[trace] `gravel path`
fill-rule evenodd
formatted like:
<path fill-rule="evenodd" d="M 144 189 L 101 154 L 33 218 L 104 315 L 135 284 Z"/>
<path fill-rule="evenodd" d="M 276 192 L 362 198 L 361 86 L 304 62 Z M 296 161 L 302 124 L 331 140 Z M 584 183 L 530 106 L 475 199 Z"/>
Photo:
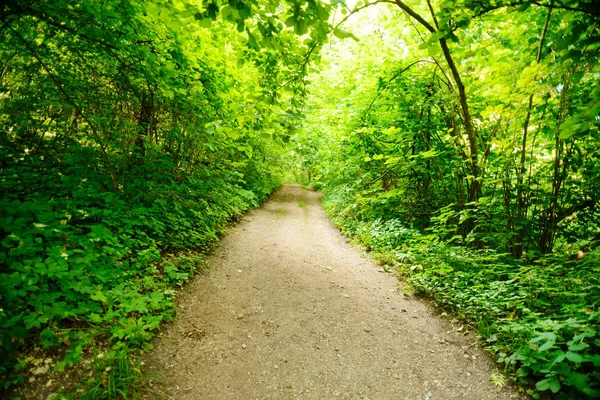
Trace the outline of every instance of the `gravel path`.
<path fill-rule="evenodd" d="M 453 325 L 436 317 L 423 303 L 403 295 L 393 275 L 383 273 L 367 258 L 361 257 L 360 250 L 350 245 L 332 224 L 320 206 L 320 194 L 299 186 L 286 185 L 261 208 L 252 212 L 226 236 L 208 261 L 211 268 L 201 273 L 185 289 L 178 299 L 178 318 L 153 341 L 155 349 L 144 358 L 144 369 L 151 377 L 146 399 L 415 399 L 419 400 L 464 399 L 515 399 L 521 398 L 511 387 L 497 388 L 488 381 L 494 366 L 474 344 L 472 337 L 465 336 Z"/>

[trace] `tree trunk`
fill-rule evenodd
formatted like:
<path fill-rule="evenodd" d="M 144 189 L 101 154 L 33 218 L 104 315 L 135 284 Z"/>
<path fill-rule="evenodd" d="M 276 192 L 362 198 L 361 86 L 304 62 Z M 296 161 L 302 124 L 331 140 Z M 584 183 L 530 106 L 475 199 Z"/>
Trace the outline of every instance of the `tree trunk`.
<path fill-rule="evenodd" d="M 520 162 L 517 178 L 517 209 L 516 218 L 517 222 L 516 229 L 515 242 L 512 253 L 515 258 L 521 258 L 525 247 L 527 218 L 528 204 L 528 200 L 525 188 L 524 179 L 526 172 L 526 156 L 528 131 L 533 103 L 534 94 L 532 93 L 529 97 L 528 107 L 526 117 L 523 126 L 523 131 Z M 539 42 L 536 60 L 536 64 L 540 64 L 542 56 L 543 46 L 551 16 L 552 11 L 552 7 L 549 7 Z M 537 73 L 533 80 L 537 80 Z"/>
<path fill-rule="evenodd" d="M 442 50 L 445 60 L 449 68 L 458 93 L 458 100 L 463 124 L 468 141 L 468 158 L 466 162 L 469 173 L 468 179 L 467 200 L 467 208 L 474 209 L 482 193 L 480 178 L 479 155 L 479 146 L 478 141 L 469 107 L 468 100 L 463 82 L 447 43 L 446 39 L 442 36 L 438 41 Z M 400 0 L 394 0 L 394 3 L 411 17 L 417 21 L 431 33 L 438 33 L 438 28 L 433 26 L 417 13 Z M 475 221 L 472 217 L 468 217 L 463 223 L 461 227 L 464 237 L 475 228 Z M 437 22 L 433 8 L 428 1 L 428 5 L 434 21 L 437 27 Z"/>

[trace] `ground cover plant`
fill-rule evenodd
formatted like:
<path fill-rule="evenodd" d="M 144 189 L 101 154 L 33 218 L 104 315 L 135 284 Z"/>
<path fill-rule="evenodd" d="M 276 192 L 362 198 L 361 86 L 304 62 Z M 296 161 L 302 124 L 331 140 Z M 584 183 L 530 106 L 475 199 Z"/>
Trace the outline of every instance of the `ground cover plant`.
<path fill-rule="evenodd" d="M 372 2 L 278 0 L 60 1 L 9 0 L 0 5 L 0 348 L 2 389 L 9 389 L 49 368 L 59 371 L 92 360 L 83 388 L 70 396 L 89 398 L 126 398 L 135 395 L 141 376 L 131 358 L 173 314 L 175 292 L 202 264 L 202 254 L 216 245 L 227 224 L 264 200 L 286 174 L 326 192 L 325 206 L 343 232 L 362 241 L 422 293 L 475 326 L 508 375 L 536 397 L 589 398 L 600 397 L 598 347 L 600 150 L 599 13 L 594 1 L 428 1 L 376 0 Z M 55 362 L 45 363 L 26 354 L 39 346 L 55 353 Z"/>
<path fill-rule="evenodd" d="M 558 393 L 558 398 L 597 398 L 600 394 L 597 389 L 600 344 L 597 328 L 600 322 L 597 307 L 600 296 L 598 274 L 599 250 L 595 249 L 577 264 L 564 255 L 542 258 L 527 265 L 505 253 L 489 249 L 483 250 L 473 249 L 446 243 L 436 234 L 423 234 L 417 230 L 408 228 L 399 219 L 360 221 L 344 216 L 343 208 L 353 204 L 342 202 L 331 193 L 325 203 L 327 210 L 345 234 L 358 240 L 369 248 L 380 261 L 393 268 L 397 275 L 411 284 L 416 293 L 430 298 L 443 310 L 450 310 L 462 321 L 470 324 L 479 334 L 487 350 L 495 355 L 503 373 L 510 375 L 532 395 L 538 398 L 538 392 Z"/>
<path fill-rule="evenodd" d="M 0 6 L 0 310 L 0 390 L 8 390 L 24 380 L 33 381 L 49 368 L 59 372 L 92 358 L 91 378 L 79 396 L 90 398 L 130 397 L 136 390 L 136 370 L 130 356 L 135 349 L 144 349 L 163 321 L 173 317 L 175 291 L 203 265 L 201 256 L 214 246 L 228 224 L 262 202 L 280 184 L 285 162 L 282 149 L 294 128 L 292 116 L 300 102 L 302 87 L 288 82 L 284 91 L 280 85 L 298 74 L 296 64 L 303 62 L 301 55 L 310 44 L 299 42 L 291 28 L 284 32 L 267 16 L 278 3 L 265 8 L 257 3 L 202 4 L 187 2 L 85 1 L 8 1 Z M 49 363 L 31 356 L 33 349 L 47 349 Z"/>
<path fill-rule="evenodd" d="M 386 265 L 391 266 L 419 292 L 474 326 L 507 375 L 535 397 L 600 398 L 599 317 L 599 262 L 600 226 L 597 219 L 600 194 L 598 57 L 600 40 L 597 9 L 589 2 L 413 2 L 395 1 L 385 6 L 358 4 L 338 17 L 358 39 L 323 49 L 324 71 L 310 78 L 317 89 L 307 98 L 305 126 L 296 133 L 297 176 L 304 182 L 325 192 L 324 205 L 340 229 L 372 250 Z"/>

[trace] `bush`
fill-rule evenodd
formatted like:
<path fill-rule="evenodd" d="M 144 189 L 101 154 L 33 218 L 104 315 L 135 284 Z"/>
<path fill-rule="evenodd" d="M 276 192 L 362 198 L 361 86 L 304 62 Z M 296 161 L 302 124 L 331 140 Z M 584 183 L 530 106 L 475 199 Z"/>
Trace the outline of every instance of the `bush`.
<path fill-rule="evenodd" d="M 536 399 L 543 393 L 554 393 L 559 399 L 600 398 L 600 334 L 598 330 L 600 319 L 598 307 L 600 303 L 600 247 L 588 252 L 582 260 L 577 262 L 556 255 L 539 258 L 529 266 L 497 251 L 455 246 L 442 242 L 436 234 L 425 235 L 416 230 L 407 228 L 398 219 L 359 218 L 352 197 L 340 195 L 340 190 L 333 190 L 324 199 L 325 208 L 344 233 L 359 240 L 379 257 L 396 266 L 398 275 L 407 280 L 417 293 L 432 299 L 438 306 L 451 311 L 477 329 L 487 348 L 519 384 L 529 388 L 528 392 Z"/>

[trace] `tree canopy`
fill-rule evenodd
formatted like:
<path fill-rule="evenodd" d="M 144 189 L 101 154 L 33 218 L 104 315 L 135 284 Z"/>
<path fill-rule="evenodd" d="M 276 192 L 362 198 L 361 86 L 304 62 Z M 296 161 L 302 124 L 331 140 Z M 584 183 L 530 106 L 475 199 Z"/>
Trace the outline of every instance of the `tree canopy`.
<path fill-rule="evenodd" d="M 600 11 L 593 0 L 483 1 L 321 0 L 178 0 L 156 1 L 118 0 L 8 0 L 0 6 L 0 352 L 0 375 L 6 388 L 21 380 L 27 362 L 22 356 L 35 343 L 65 349 L 58 370 L 67 368 L 93 353 L 93 342 L 112 350 L 98 365 L 129 357 L 130 349 L 143 348 L 161 323 L 173 315 L 174 286 L 184 284 L 201 264 L 201 254 L 214 246 L 227 224 L 264 200 L 285 178 L 293 177 L 325 191 L 325 205 L 343 231 L 363 242 L 400 271 L 420 291 L 475 324 L 506 370 L 534 394 L 551 392 L 567 398 L 600 396 L 598 301 L 600 166 Z M 118 396 L 105 386 L 88 384 L 97 397 Z"/>
<path fill-rule="evenodd" d="M 358 5 L 350 11 L 346 27 L 359 41 L 334 42 L 322 49 L 323 71 L 310 77 L 313 84 L 306 103 L 304 123 L 295 135 L 294 150 L 303 179 L 326 193 L 325 205 L 340 228 L 372 250 L 385 263 L 396 268 L 416 289 L 466 320 L 474 321 L 489 350 L 498 356 L 500 363 L 522 383 L 535 381 L 530 393 L 557 393 L 559 398 L 600 397 L 597 353 L 599 240 L 598 207 L 600 192 L 599 112 L 598 13 L 593 4 L 584 2 L 421 2 L 381 1 L 387 5 Z"/>

